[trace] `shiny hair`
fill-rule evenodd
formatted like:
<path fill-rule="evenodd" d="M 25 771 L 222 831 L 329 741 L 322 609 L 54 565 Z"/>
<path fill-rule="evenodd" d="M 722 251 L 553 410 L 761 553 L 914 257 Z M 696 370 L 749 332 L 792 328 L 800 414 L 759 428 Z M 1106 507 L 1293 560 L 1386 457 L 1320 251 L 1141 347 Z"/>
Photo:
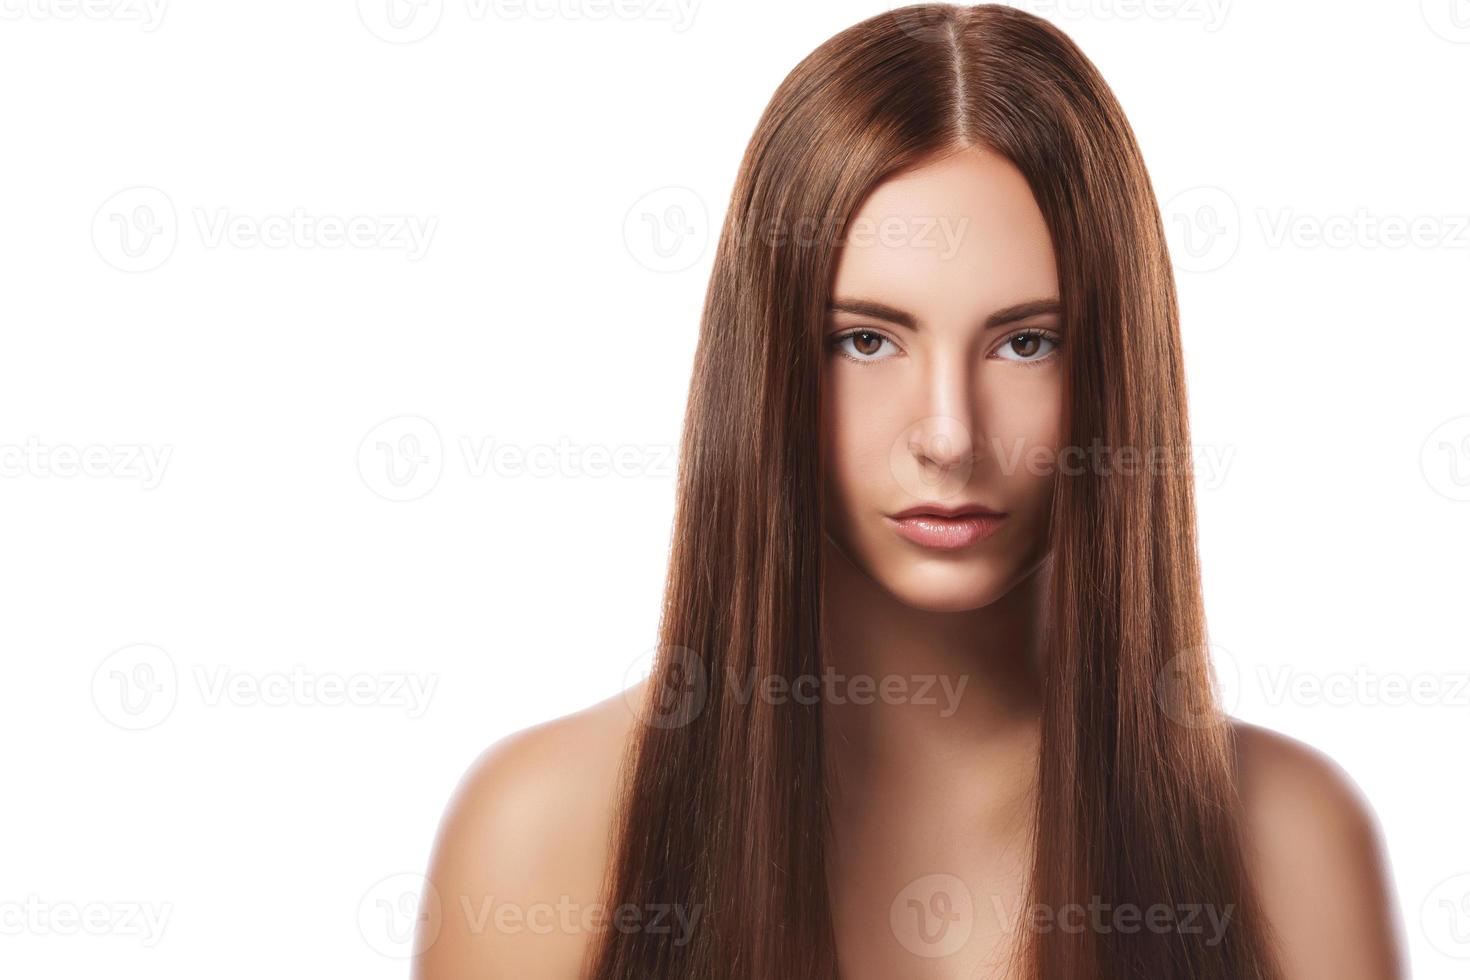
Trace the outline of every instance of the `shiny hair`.
<path fill-rule="evenodd" d="M 649 930 L 606 929 L 587 957 L 592 980 L 833 979 L 838 969 L 826 873 L 829 818 L 820 702 L 738 697 L 729 678 L 821 674 L 822 451 L 819 435 L 825 310 L 842 242 L 820 230 L 841 227 L 882 180 L 968 146 L 999 152 L 1023 174 L 1051 232 L 1063 307 L 1064 445 L 1178 449 L 1189 441 L 1176 292 L 1156 199 L 1129 123 L 1095 67 L 1057 27 L 1006 5 L 927 4 L 887 11 L 840 32 L 812 52 L 781 82 L 750 139 L 730 198 L 703 310 L 682 439 L 672 548 L 646 719 L 629 745 L 604 899 L 607 905 L 680 906 L 701 916 L 687 943 Z M 1026 978 L 1265 980 L 1278 976 L 1272 937 L 1245 869 L 1231 730 L 1212 690 L 1196 549 L 1192 476 L 1186 467 L 1059 471 L 1053 502 L 1033 860 L 1026 886 L 1027 908 L 1057 910 L 1100 897 L 1113 905 L 1191 904 L 1229 916 L 1225 933 L 1213 942 L 1187 930 L 1022 930 L 1011 961 Z"/>

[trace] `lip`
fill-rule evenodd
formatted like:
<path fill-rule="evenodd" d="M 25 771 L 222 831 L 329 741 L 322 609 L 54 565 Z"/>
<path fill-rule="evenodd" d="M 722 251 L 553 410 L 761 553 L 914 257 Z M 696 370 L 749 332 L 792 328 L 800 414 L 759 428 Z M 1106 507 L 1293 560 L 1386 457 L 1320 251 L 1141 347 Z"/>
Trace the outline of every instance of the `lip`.
<path fill-rule="evenodd" d="M 944 550 L 964 548 L 988 537 L 999 529 L 1007 515 L 979 505 L 947 506 L 926 503 L 884 517 L 900 536 L 923 547 Z"/>
<path fill-rule="evenodd" d="M 924 503 L 907 508 L 888 516 L 897 519 L 918 516 L 934 516 L 948 518 L 975 516 L 989 516 L 1002 517 L 1007 515 L 980 504 L 962 504 L 950 506 L 934 503 Z"/>

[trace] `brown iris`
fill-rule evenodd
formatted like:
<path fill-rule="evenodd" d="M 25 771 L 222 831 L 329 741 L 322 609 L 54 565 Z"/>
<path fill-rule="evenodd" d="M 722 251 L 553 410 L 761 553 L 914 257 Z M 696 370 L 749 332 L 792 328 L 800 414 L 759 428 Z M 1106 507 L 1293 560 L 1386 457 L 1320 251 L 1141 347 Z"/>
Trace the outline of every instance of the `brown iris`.
<path fill-rule="evenodd" d="M 1036 353 L 1042 338 L 1038 334 L 1030 333 L 1022 333 L 1012 338 L 1010 344 L 1014 352 L 1022 357 L 1031 357 Z"/>
<path fill-rule="evenodd" d="M 851 335 L 855 350 L 864 355 L 876 354 L 881 348 L 883 338 L 876 334 L 865 331 L 860 331 Z M 872 345 L 871 349 L 865 349 L 868 342 Z"/>

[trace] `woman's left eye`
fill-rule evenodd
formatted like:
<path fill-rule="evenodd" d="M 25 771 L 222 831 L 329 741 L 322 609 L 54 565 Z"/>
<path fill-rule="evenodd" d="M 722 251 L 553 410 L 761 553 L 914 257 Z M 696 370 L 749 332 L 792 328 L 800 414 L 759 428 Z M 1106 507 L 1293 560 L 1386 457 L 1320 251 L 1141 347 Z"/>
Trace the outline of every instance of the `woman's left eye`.
<path fill-rule="evenodd" d="M 1007 338 L 996 351 L 994 355 L 1001 359 L 1017 361 L 1025 363 L 1036 363 L 1047 359 L 1059 346 L 1059 340 L 1055 335 L 1042 331 L 1028 330 L 1016 333 Z"/>

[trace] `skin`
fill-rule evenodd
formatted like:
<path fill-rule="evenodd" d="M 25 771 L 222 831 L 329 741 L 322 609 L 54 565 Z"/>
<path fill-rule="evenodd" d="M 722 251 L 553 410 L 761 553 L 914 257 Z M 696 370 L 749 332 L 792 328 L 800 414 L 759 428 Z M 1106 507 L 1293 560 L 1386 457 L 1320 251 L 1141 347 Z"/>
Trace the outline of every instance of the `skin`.
<path fill-rule="evenodd" d="M 1030 854 L 1025 844 L 1039 712 L 1036 629 L 1044 593 L 1050 479 L 1036 467 L 1003 464 L 1008 449 L 1057 447 L 1062 389 L 1056 346 L 1017 334 L 1049 333 L 1065 344 L 1055 313 L 992 324 L 986 321 L 1025 302 L 1057 298 L 1057 274 L 1045 223 L 1019 171 L 991 152 L 968 149 L 888 180 L 865 201 L 853 225 L 897 217 L 909 232 L 844 247 L 830 294 L 839 305 L 865 299 L 905 311 L 916 321 L 908 327 L 844 308 L 831 313 L 822 416 L 828 513 L 824 635 L 837 673 L 895 679 L 916 697 L 858 701 L 858 688 L 838 686 L 823 708 L 834 796 L 830 883 L 841 970 L 846 978 L 1004 978 L 1008 912 L 1015 912 Z M 584 710 L 514 734 L 491 746 L 466 773 L 442 820 L 427 876 L 442 913 L 423 922 L 413 968 L 417 980 L 476 978 L 577 978 L 594 934 L 575 913 L 595 906 L 607 867 L 617 765 L 637 726 L 644 684 Z M 1268 921 L 1280 932 L 1286 980 L 1396 980 L 1407 975 L 1383 837 L 1371 807 L 1348 775 L 1325 755 L 1285 735 L 1234 720 L 1248 865 L 1258 881 Z M 998 533 L 956 552 L 927 550 L 899 537 L 884 516 L 924 500 L 981 504 L 1007 514 Z M 906 900 L 936 871 L 953 876 L 945 891 L 973 898 L 939 956 L 906 925 Z M 536 930 L 506 919 L 475 920 L 488 895 L 515 910 L 570 908 Z M 938 216 L 962 231 L 951 248 L 917 232 Z M 916 684 L 924 677 L 950 681 L 949 696 L 935 683 L 924 698 Z"/>
<path fill-rule="evenodd" d="M 861 206 L 853 226 L 915 229 L 914 234 L 849 238 L 832 285 L 823 411 L 828 528 L 825 633 L 829 660 L 846 674 L 912 679 L 915 698 L 865 704 L 838 698 L 825 713 L 839 803 L 835 808 L 831 888 L 842 969 L 852 977 L 988 977 L 1006 937 L 996 909 L 1016 909 L 1028 852 L 1021 838 L 1030 795 L 1025 772 L 1036 749 L 1039 702 L 1035 628 L 1042 587 L 1052 480 L 1040 467 L 1006 465 L 1016 447 L 1056 451 L 1062 415 L 1061 318 L 1054 312 L 1009 319 L 1004 312 L 1059 299 L 1058 280 L 1047 227 L 1021 174 L 995 154 L 965 152 L 886 181 Z M 911 883 L 939 869 L 966 882 L 970 894 L 996 897 L 976 903 L 970 940 L 950 956 L 916 956 L 889 927 L 892 905 Z M 919 546 L 895 534 L 887 515 L 925 502 L 983 505 L 1007 515 L 995 535 L 962 549 L 943 551 Z M 929 676 L 966 684 L 958 700 L 921 704 L 917 687 Z M 919 230 L 930 215 L 961 231 L 954 244 L 935 248 Z M 850 310 L 870 301 L 911 316 L 909 326 Z"/>

